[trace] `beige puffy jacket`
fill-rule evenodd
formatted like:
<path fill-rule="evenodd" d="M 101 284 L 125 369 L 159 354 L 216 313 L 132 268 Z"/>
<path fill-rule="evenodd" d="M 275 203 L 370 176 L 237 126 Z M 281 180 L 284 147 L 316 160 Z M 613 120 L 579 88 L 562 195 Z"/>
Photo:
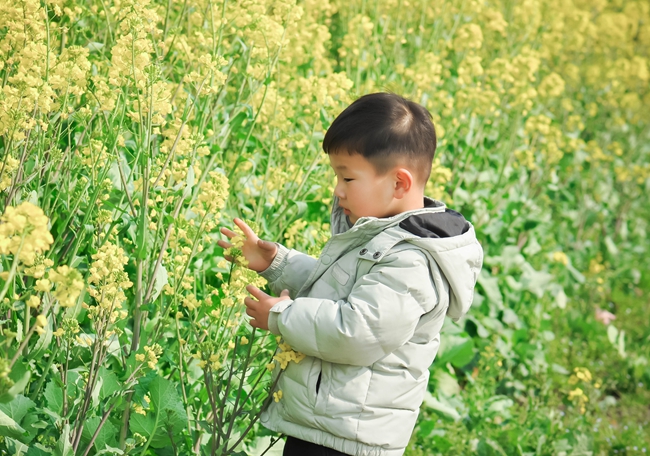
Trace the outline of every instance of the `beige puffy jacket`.
<path fill-rule="evenodd" d="M 272 430 L 356 456 L 401 456 L 412 433 L 429 379 L 429 368 L 439 348 L 440 332 L 446 314 L 456 320 L 466 313 L 471 305 L 474 287 L 482 264 L 483 254 L 472 225 L 456 212 L 448 210 L 443 203 L 425 197 L 425 207 L 386 218 L 362 217 L 352 227 L 334 198 L 332 216 L 332 237 L 325 246 L 319 260 L 281 245 L 272 265 L 260 274 L 267 279 L 272 290 L 278 295 L 285 288 L 289 290 L 291 299 L 280 302 L 270 310 L 269 328 L 297 351 L 307 355 L 300 363 L 291 362 L 281 374 L 276 389 L 283 392 L 281 401 L 272 403 L 262 416 L 262 424 Z"/>

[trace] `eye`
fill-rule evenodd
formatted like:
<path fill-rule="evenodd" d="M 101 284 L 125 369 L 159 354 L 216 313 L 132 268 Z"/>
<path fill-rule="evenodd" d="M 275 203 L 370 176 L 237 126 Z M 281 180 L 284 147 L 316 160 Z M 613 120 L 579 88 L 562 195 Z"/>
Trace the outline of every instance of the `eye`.
<path fill-rule="evenodd" d="M 354 179 L 347 178 L 342 179 L 346 182 L 349 182 L 353 180 Z"/>

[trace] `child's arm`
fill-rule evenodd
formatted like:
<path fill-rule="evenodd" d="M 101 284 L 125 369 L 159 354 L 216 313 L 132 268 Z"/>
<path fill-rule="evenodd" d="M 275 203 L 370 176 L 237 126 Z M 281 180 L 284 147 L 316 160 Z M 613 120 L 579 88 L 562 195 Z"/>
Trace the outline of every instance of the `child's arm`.
<path fill-rule="evenodd" d="M 358 279 L 347 300 L 337 300 L 302 297 L 292 300 L 285 299 L 274 303 L 268 318 L 268 326 L 272 333 L 281 335 L 286 342 L 297 351 L 332 362 L 355 365 L 368 366 L 390 353 L 411 339 L 421 316 L 430 311 L 439 303 L 438 291 L 431 278 L 426 257 L 418 250 L 407 250 L 394 255 L 388 254 L 365 275 Z"/>
<path fill-rule="evenodd" d="M 277 254 L 269 267 L 265 270 L 258 273 L 267 280 L 270 288 L 277 296 L 282 290 L 287 289 L 291 297 L 294 297 L 305 282 L 316 265 L 317 259 L 293 249 L 289 249 L 280 244 L 276 244 L 278 248 Z"/>

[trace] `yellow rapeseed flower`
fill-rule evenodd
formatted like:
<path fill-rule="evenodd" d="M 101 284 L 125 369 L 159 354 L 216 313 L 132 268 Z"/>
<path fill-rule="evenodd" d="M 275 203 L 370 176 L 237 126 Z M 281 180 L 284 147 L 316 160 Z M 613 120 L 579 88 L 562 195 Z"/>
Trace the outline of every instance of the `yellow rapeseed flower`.
<path fill-rule="evenodd" d="M 0 218 L 0 254 L 7 255 L 11 254 L 18 255 L 20 261 L 26 265 L 30 266 L 34 263 L 36 256 L 48 250 L 53 242 L 53 238 L 48 229 L 49 219 L 40 208 L 29 202 L 24 202 L 15 207 L 9 206 L 5 209 L 5 213 Z"/>

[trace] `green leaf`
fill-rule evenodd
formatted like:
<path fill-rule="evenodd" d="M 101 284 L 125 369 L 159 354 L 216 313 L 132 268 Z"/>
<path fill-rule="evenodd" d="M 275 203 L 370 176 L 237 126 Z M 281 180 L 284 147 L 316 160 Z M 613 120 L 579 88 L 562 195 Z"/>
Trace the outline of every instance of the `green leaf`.
<path fill-rule="evenodd" d="M 496 277 L 490 277 L 485 270 L 481 270 L 478 278 L 478 282 L 484 291 L 486 296 L 491 302 L 495 304 L 500 308 L 503 306 L 503 298 L 501 293 L 499 289 L 498 280 Z"/>
<path fill-rule="evenodd" d="M 619 250 L 614 242 L 610 236 L 606 236 L 604 240 L 605 242 L 606 247 L 609 253 L 614 257 L 618 255 L 619 254 Z"/>
<path fill-rule="evenodd" d="M 116 375 L 111 371 L 103 367 L 102 366 L 99 370 L 98 374 L 102 382 L 100 392 L 100 398 L 104 399 L 108 397 L 121 389 L 121 387 Z"/>
<path fill-rule="evenodd" d="M 94 387 L 91 393 L 92 407 L 92 408 L 96 408 L 99 406 L 100 394 L 103 381 L 101 377 L 99 377 L 97 382 Z"/>
<path fill-rule="evenodd" d="M 442 369 L 435 369 L 433 375 L 436 382 L 436 392 L 440 391 L 447 396 L 452 396 L 459 393 L 461 389 L 455 377 L 446 372 Z"/>
<path fill-rule="evenodd" d="M 44 394 L 48 408 L 61 416 L 63 409 L 63 390 L 54 380 L 50 380 L 46 386 Z"/>
<path fill-rule="evenodd" d="M 92 41 L 94 42 L 89 42 L 86 46 L 87 50 L 88 48 L 90 52 L 97 52 L 101 50 L 104 46 L 104 43 L 98 42 L 96 42 Z"/>
<path fill-rule="evenodd" d="M 0 435 L 14 437 L 18 438 L 23 437 L 26 432 L 22 427 L 20 427 L 16 421 L 2 411 L 0 411 Z"/>
<path fill-rule="evenodd" d="M 74 452 L 70 440 L 70 424 L 65 424 L 64 428 L 56 445 L 54 451 L 54 456 L 74 456 Z"/>
<path fill-rule="evenodd" d="M 100 451 L 108 447 L 117 446 L 117 442 L 115 436 L 120 434 L 118 430 L 108 419 L 101 428 L 94 442 L 95 451 Z M 87 419 L 82 433 L 82 438 L 85 442 L 89 442 L 96 431 L 101 421 L 101 417 L 92 417 Z"/>
<path fill-rule="evenodd" d="M 436 366 L 450 363 L 456 367 L 462 367 L 469 363 L 474 358 L 474 345 L 471 338 L 449 334 L 445 334 L 441 336 L 440 348 L 434 364 Z"/>
<path fill-rule="evenodd" d="M 520 281 L 524 286 L 524 288 L 533 293 L 538 297 L 541 298 L 546 290 L 550 287 L 554 276 L 544 271 L 537 271 L 528 263 L 524 263 L 522 266 L 523 273 Z"/>
<path fill-rule="evenodd" d="M 161 293 L 163 288 L 168 282 L 168 273 L 165 267 L 161 263 L 156 272 L 154 280 L 154 291 L 151 297 L 151 302 L 155 301 Z"/>
<path fill-rule="evenodd" d="M 29 455 L 29 447 L 23 443 L 17 440 L 5 436 L 5 442 L 8 453 L 6 453 L 15 456 Z M 1 436 L 5 434 L 0 434 Z"/>
<path fill-rule="evenodd" d="M 505 417 L 509 417 L 510 415 L 508 409 L 514 404 L 513 400 L 506 396 L 501 395 L 497 395 L 492 397 L 487 401 L 485 405 L 485 409 L 488 414 L 499 414 Z"/>
<path fill-rule="evenodd" d="M 295 205 L 297 209 L 297 213 L 293 216 L 300 218 L 301 217 L 307 212 L 308 206 L 304 201 L 302 201 L 288 200 Z"/>
<path fill-rule="evenodd" d="M 437 398 L 427 391 L 424 400 L 423 404 L 427 407 L 434 410 L 439 413 L 456 421 L 461 419 L 461 415 L 457 409 L 463 406 L 461 400 L 454 400 L 447 398 Z"/>
<path fill-rule="evenodd" d="M 495 441 L 488 438 L 489 439 L 481 439 L 478 444 L 477 449 L 477 455 L 482 456 L 486 456 L 494 454 L 495 452 L 500 455 L 506 456 L 506 454 L 502 447 Z"/>
<path fill-rule="evenodd" d="M 176 390 L 174 385 L 169 381 L 161 377 L 157 377 L 150 383 L 150 399 L 155 412 L 163 418 L 163 412 L 167 410 L 174 413 L 168 416 L 166 423 L 173 425 L 177 422 L 185 423 L 187 417 L 186 412 Z"/>
<path fill-rule="evenodd" d="M 569 262 L 566 266 L 568 271 L 571 273 L 575 280 L 579 283 L 583 283 L 586 281 L 585 276 L 581 273 Z"/>
<path fill-rule="evenodd" d="M 174 433 L 180 432 L 186 423 L 187 417 L 185 410 L 179 396 L 173 383 L 161 377 L 155 376 L 148 384 L 151 409 L 146 416 L 134 413 L 132 414 L 129 422 L 131 431 L 140 433 L 148 439 L 152 448 L 161 448 L 169 445 L 170 441 L 166 429 L 171 428 Z M 135 389 L 137 394 L 138 388 Z"/>
<path fill-rule="evenodd" d="M 159 425 L 156 422 L 155 417 L 148 413 L 146 416 L 136 413 L 132 413 L 129 420 L 129 427 L 132 433 L 138 433 L 149 439 L 154 435 Z"/>
<path fill-rule="evenodd" d="M 607 328 L 607 335 L 610 342 L 610 343 L 615 344 L 618 336 L 618 332 L 617 328 L 613 325 L 610 324 Z"/>
<path fill-rule="evenodd" d="M 183 190 L 182 198 L 184 199 L 189 197 L 191 194 L 196 181 L 195 176 L 194 168 L 191 166 L 187 167 L 186 186 Z"/>
<path fill-rule="evenodd" d="M 625 350 L 625 331 L 621 330 L 619 334 L 617 347 L 619 355 L 623 358 L 627 357 Z"/>
<path fill-rule="evenodd" d="M 6 404 L 0 404 L 0 411 L 4 412 L 8 416 L 12 418 L 16 423 L 20 423 L 28 411 L 36 405 L 35 403 L 28 398 L 22 395 L 17 395 L 12 401 Z"/>
<path fill-rule="evenodd" d="M 0 403 L 7 403 L 13 400 L 17 395 L 22 393 L 30 380 L 31 374 L 26 365 L 21 362 L 16 362 L 9 374 L 9 378 L 14 382 L 13 386 L 5 393 L 0 396 Z"/>
<path fill-rule="evenodd" d="M 137 233 L 136 244 L 136 254 L 138 259 L 145 259 L 147 256 L 147 252 L 151 242 L 151 237 L 147 228 L 143 222 L 140 219 Z"/>

